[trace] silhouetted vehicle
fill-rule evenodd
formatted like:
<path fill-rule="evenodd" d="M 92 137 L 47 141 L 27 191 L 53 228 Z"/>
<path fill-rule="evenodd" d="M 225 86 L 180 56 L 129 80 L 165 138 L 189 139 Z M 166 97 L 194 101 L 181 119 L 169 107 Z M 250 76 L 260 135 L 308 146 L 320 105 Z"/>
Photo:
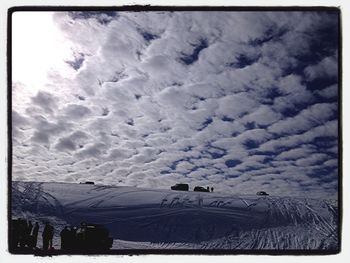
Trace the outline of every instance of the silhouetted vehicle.
<path fill-rule="evenodd" d="M 113 238 L 109 237 L 109 232 L 107 228 L 102 225 L 94 224 L 83 224 L 77 229 L 76 236 L 77 248 L 83 250 L 107 250 L 111 248 L 113 243 Z"/>
<path fill-rule="evenodd" d="M 187 191 L 189 190 L 189 185 L 187 184 L 177 184 L 173 186 L 171 186 L 171 190 Z"/>
<path fill-rule="evenodd" d="M 90 184 L 94 185 L 95 183 L 92 181 L 87 181 L 85 182 L 80 182 L 80 184 Z"/>
<path fill-rule="evenodd" d="M 268 196 L 269 194 L 264 191 L 260 191 L 256 193 L 256 195 L 263 196 Z"/>
<path fill-rule="evenodd" d="M 194 186 L 194 191 L 203 192 L 209 192 L 209 189 L 203 188 L 205 187 L 197 186 L 195 188 Z"/>

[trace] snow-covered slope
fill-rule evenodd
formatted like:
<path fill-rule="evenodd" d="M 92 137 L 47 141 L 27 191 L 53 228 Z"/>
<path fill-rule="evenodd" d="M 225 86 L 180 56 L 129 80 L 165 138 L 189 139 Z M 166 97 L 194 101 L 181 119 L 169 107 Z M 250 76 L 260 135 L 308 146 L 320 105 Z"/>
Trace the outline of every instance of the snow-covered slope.
<path fill-rule="evenodd" d="M 78 225 L 81 221 L 106 225 L 114 239 L 113 249 L 135 248 L 140 249 L 154 248 L 161 249 L 293 249 L 336 249 L 338 245 L 337 228 L 338 209 L 336 201 L 299 198 L 278 197 L 240 196 L 225 195 L 214 193 L 185 192 L 166 190 L 79 184 L 23 182 L 13 182 L 12 193 L 12 208 L 13 217 L 25 217 L 34 221 L 42 222 L 46 220 L 51 221 L 56 227 L 56 247 L 59 243 L 58 234 L 65 224 Z"/>

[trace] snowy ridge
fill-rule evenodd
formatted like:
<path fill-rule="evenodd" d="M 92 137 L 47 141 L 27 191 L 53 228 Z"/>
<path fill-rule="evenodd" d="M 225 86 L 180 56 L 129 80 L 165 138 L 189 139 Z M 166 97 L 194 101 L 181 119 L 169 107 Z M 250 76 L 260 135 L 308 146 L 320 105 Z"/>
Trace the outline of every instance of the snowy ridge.
<path fill-rule="evenodd" d="M 215 193 L 183 192 L 167 190 L 151 189 L 142 189 L 131 187 L 119 187 L 96 185 L 56 183 L 21 182 L 13 182 L 12 191 L 12 208 L 13 217 L 23 216 L 33 220 L 50 220 L 57 227 L 55 244 L 59 244 L 58 231 L 66 224 L 76 225 L 83 221 L 94 223 L 104 224 L 109 230 L 114 239 L 114 249 L 214 249 L 337 249 L 338 244 L 337 229 L 338 210 L 337 201 L 284 197 L 234 196 Z"/>

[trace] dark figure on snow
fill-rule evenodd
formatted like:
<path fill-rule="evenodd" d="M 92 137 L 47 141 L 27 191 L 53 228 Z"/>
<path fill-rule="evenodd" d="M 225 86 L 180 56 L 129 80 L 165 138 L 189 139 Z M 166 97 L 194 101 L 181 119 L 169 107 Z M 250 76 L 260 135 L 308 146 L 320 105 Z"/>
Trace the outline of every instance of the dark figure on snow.
<path fill-rule="evenodd" d="M 215 191 L 214 190 L 213 186 L 212 188 L 211 186 L 211 192 Z"/>
<path fill-rule="evenodd" d="M 51 225 L 49 225 L 50 229 L 49 227 L 49 249 L 53 249 L 53 243 L 54 231 L 54 227 Z"/>
<path fill-rule="evenodd" d="M 66 225 L 63 230 L 60 232 L 61 240 L 61 250 L 66 250 L 68 247 L 68 243 L 70 243 L 69 241 L 70 231 Z"/>
<path fill-rule="evenodd" d="M 76 239 L 79 250 L 80 249 L 84 247 L 86 243 L 86 234 L 87 226 L 85 222 L 81 222 L 80 227 L 77 229 L 76 234 Z"/>
<path fill-rule="evenodd" d="M 49 249 L 52 249 L 52 241 L 54 234 L 54 230 L 53 226 L 52 226 L 47 222 L 46 221 L 45 226 L 42 234 L 43 242 L 43 250 L 45 251 Z"/>
<path fill-rule="evenodd" d="M 27 234 L 30 235 L 32 230 L 33 226 L 31 221 L 28 221 L 27 228 Z"/>
<path fill-rule="evenodd" d="M 30 222 L 32 221 L 28 221 L 28 222 L 25 235 L 26 245 L 29 247 L 31 247 L 31 234 L 33 227 L 32 223 Z"/>
<path fill-rule="evenodd" d="M 209 187 L 208 185 L 207 188 L 207 192 L 210 192 Z"/>
<path fill-rule="evenodd" d="M 36 222 L 33 229 L 31 237 L 31 246 L 32 248 L 36 248 L 37 246 L 37 241 L 39 229 L 39 225 L 38 222 Z"/>
<path fill-rule="evenodd" d="M 19 219 L 19 244 L 21 248 L 24 248 L 27 242 L 27 234 L 28 228 L 27 221 L 23 219 Z"/>
<path fill-rule="evenodd" d="M 76 237 L 77 227 L 73 227 L 72 225 L 68 231 L 66 246 L 66 248 L 70 250 L 78 248 L 77 247 L 77 241 Z"/>
<path fill-rule="evenodd" d="M 18 220 L 12 220 L 11 230 L 11 234 L 12 242 L 11 244 L 13 248 L 17 248 L 19 244 L 20 240 L 20 223 L 21 223 L 20 219 L 16 219 Z"/>

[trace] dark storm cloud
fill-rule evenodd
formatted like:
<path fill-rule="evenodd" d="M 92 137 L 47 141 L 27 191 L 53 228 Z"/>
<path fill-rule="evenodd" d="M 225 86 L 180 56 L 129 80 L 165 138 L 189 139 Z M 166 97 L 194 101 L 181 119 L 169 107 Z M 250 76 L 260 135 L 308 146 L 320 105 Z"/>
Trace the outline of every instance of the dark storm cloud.
<path fill-rule="evenodd" d="M 60 160 L 71 157 L 73 163 L 62 161 L 61 169 L 72 171 L 66 174 L 65 179 L 93 178 L 107 184 L 120 183 L 139 186 L 165 188 L 178 181 L 199 185 L 216 185 L 217 190 L 251 194 L 260 189 L 278 194 L 293 195 L 335 196 L 337 179 L 337 133 L 338 95 L 337 14 L 318 12 L 125 12 L 114 13 L 82 12 L 65 13 L 55 13 L 55 20 L 67 38 L 75 43 L 76 54 L 90 54 L 68 60 L 76 71 L 73 79 L 65 78 L 61 85 L 73 91 L 60 95 L 59 89 L 51 94 L 43 91 L 32 99 L 33 103 L 52 115 L 45 120 L 36 120 L 27 135 L 38 145 L 56 145 L 50 154 Z M 26 109 L 31 118 L 37 118 L 41 112 Z M 37 162 L 43 156 L 37 154 Z"/>

